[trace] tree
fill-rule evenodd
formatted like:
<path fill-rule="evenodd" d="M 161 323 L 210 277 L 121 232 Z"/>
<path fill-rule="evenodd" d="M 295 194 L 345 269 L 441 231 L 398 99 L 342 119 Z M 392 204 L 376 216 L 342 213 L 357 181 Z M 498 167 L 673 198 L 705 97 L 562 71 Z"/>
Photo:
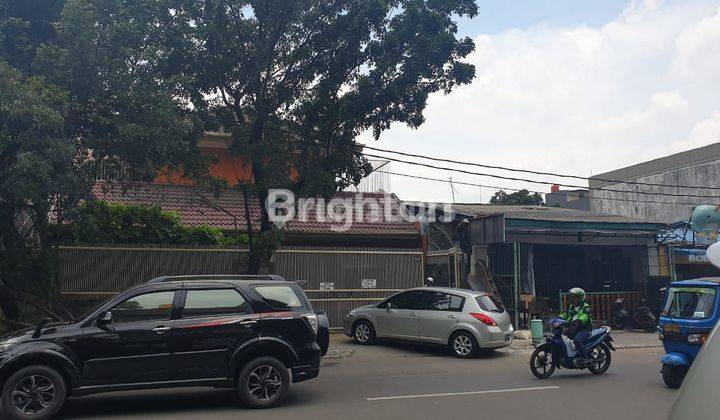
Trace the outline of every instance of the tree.
<path fill-rule="evenodd" d="M 362 133 L 370 129 L 375 139 L 395 121 L 417 128 L 424 122 L 423 112 L 430 94 L 439 91 L 449 93 L 455 86 L 468 83 L 474 78 L 474 66 L 460 61 L 474 49 L 473 40 L 456 38 L 457 28 L 453 18 L 476 15 L 478 6 L 471 0 L 174 0 L 158 20 L 164 32 L 159 38 L 165 41 L 165 73 L 185 82 L 185 97 L 204 118 L 208 125 L 232 135 L 232 152 L 250 159 L 252 182 L 240 183 L 246 199 L 265 203 L 270 188 L 291 188 L 298 194 L 327 197 L 350 185 L 356 185 L 371 169 L 354 140 Z M 263 206 L 260 232 L 249 232 L 250 246 L 249 272 L 256 272 L 278 246 L 282 234 L 270 223 L 267 209 Z"/>
<path fill-rule="evenodd" d="M 7 0 L 0 3 L 0 308 L 6 318 L 15 321 L 20 315 L 20 302 L 33 303 L 40 310 L 53 313 L 57 289 L 53 267 L 51 222 L 62 224 L 68 211 L 89 195 L 95 171 L 100 164 L 120 163 L 147 179 L 152 179 L 161 167 L 183 165 L 192 173 L 202 173 L 203 165 L 196 146 L 202 132 L 202 124 L 183 105 L 152 63 L 156 62 L 153 35 L 156 2 L 146 1 L 147 8 L 134 8 L 129 16 L 126 0 Z"/>
<path fill-rule="evenodd" d="M 545 204 L 541 195 L 537 193 L 530 194 L 528 190 L 524 189 L 509 194 L 502 190 L 497 191 L 490 200 L 490 204 L 519 205 L 533 205 L 544 206 Z"/>
<path fill-rule="evenodd" d="M 38 78 L 25 76 L 5 63 L 0 62 L 0 169 L 0 257 L 0 308 L 8 319 L 17 320 L 20 313 L 19 296 L 25 293 L 36 293 L 45 286 L 49 289 L 50 281 L 49 268 L 52 260 L 48 237 L 49 214 L 52 206 L 62 206 L 80 199 L 78 193 L 84 189 L 82 169 L 78 164 L 76 144 L 67 140 L 65 129 L 65 117 L 68 104 L 68 93 Z"/>

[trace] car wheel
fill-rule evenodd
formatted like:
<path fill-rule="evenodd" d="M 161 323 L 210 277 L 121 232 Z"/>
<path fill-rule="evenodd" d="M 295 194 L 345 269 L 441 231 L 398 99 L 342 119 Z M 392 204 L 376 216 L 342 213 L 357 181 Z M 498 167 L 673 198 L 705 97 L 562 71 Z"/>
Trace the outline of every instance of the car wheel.
<path fill-rule="evenodd" d="M 449 348 L 453 356 L 460 358 L 472 358 L 476 356 L 480 350 L 477 342 L 472 334 L 464 331 L 462 331 L 452 335 L 451 339 L 449 341 Z"/>
<path fill-rule="evenodd" d="M 370 322 L 365 320 L 360 320 L 355 323 L 353 329 L 353 338 L 356 343 L 363 345 L 369 345 L 374 343 L 376 337 L 374 328 Z"/>
<path fill-rule="evenodd" d="M 663 365 L 662 370 L 662 375 L 664 383 L 670 388 L 676 389 L 680 387 L 682 383 L 687 372 L 687 367 L 681 366 Z"/>
<path fill-rule="evenodd" d="M 67 386 L 63 377 L 58 371 L 49 367 L 40 365 L 34 365 L 19 370 L 9 377 L 2 389 L 1 400 L 3 418 L 18 420 L 41 420 L 53 418 L 62 407 L 67 399 Z"/>
<path fill-rule="evenodd" d="M 254 408 L 270 408 L 280 405 L 286 397 L 289 390 L 290 378 L 286 367 L 282 362 L 275 358 L 271 357 L 260 357 L 252 360 L 243 367 L 238 378 L 238 394 L 243 403 L 249 407 Z"/>

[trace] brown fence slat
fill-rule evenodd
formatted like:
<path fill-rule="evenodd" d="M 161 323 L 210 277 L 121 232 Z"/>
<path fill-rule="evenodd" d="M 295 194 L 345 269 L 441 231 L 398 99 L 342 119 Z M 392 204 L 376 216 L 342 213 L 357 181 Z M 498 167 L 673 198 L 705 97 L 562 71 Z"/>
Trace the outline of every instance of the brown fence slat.
<path fill-rule="evenodd" d="M 355 307 L 379 301 L 397 291 L 422 285 L 424 271 L 422 254 L 418 249 L 292 247 L 279 250 L 273 257 L 273 272 L 289 280 L 300 282 L 307 291 L 315 309 L 327 311 L 332 327 L 341 327 L 345 314 Z M 227 247 L 181 247 L 162 245 L 125 246 L 85 244 L 80 246 L 58 247 L 58 267 L 61 293 L 65 301 L 73 304 L 77 312 L 85 310 L 88 306 L 106 299 L 119 292 L 146 282 L 157 276 L 192 274 L 240 274 L 245 272 L 247 250 Z"/>

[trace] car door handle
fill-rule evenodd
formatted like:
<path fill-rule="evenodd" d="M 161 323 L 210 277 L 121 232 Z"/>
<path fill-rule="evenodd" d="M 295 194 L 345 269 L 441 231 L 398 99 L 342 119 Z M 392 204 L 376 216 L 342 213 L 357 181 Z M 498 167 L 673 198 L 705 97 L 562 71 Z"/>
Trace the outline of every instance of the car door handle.
<path fill-rule="evenodd" d="M 244 327 L 249 327 L 253 325 L 257 324 L 257 321 L 253 320 L 248 320 L 250 321 L 244 321 L 240 322 L 240 325 Z"/>
<path fill-rule="evenodd" d="M 163 334 L 171 330 L 171 327 L 161 326 L 159 326 L 155 328 L 154 327 L 153 331 L 158 334 Z"/>
<path fill-rule="evenodd" d="M 454 315 L 449 315 L 448 318 L 451 319 L 458 319 L 458 316 Z"/>
<path fill-rule="evenodd" d="M 414 313 L 410 313 L 409 316 L 412 317 L 418 317 L 418 313 L 412 312 Z"/>

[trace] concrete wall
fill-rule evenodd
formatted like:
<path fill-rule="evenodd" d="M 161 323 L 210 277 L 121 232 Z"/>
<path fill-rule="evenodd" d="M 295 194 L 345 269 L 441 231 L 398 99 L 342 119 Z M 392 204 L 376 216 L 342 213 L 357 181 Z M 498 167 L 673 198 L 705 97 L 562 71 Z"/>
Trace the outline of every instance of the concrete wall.
<path fill-rule="evenodd" d="M 682 220 L 688 220 L 694 206 L 701 204 L 720 204 L 720 194 L 720 190 L 710 190 L 703 188 L 693 188 L 661 187 L 642 185 L 620 184 L 603 185 L 599 189 L 591 187 L 590 192 L 590 210 L 594 212 L 617 215 L 663 223 L 670 223 Z M 720 160 L 678 169 L 634 179 L 633 181 L 662 184 L 716 187 L 720 187 Z M 680 197 L 656 195 L 658 193 L 684 194 Z M 603 189 L 630 191 L 630 193 L 605 191 Z M 687 197 L 688 194 L 706 196 L 702 198 Z M 649 192 L 654 194 L 638 194 L 637 191 Z M 719 198 L 706 198 L 709 196 L 714 196 Z M 632 201 L 622 201 L 617 199 L 628 200 Z"/>
<path fill-rule="evenodd" d="M 588 211 L 590 210 L 590 205 L 588 197 L 589 193 L 587 191 L 579 190 L 562 190 L 557 193 L 549 193 L 545 195 L 546 206 Z"/>

